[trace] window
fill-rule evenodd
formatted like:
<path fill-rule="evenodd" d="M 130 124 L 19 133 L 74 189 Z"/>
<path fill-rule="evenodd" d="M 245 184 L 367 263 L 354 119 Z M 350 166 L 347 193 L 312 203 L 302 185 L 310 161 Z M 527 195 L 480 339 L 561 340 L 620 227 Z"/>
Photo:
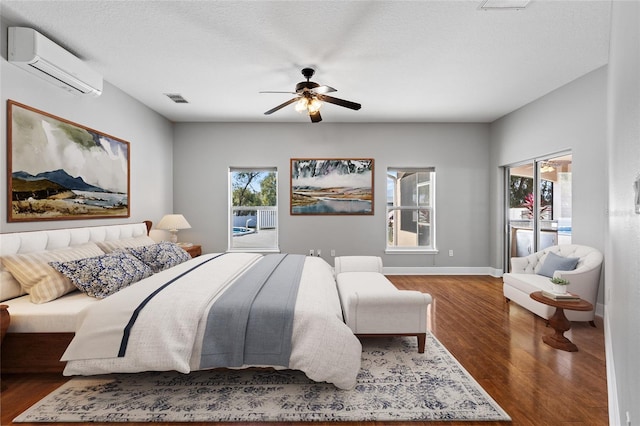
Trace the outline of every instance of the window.
<path fill-rule="evenodd" d="M 230 208 L 229 251 L 278 251 L 277 176 L 277 170 L 273 168 L 230 168 L 229 174 L 230 190 Z"/>
<path fill-rule="evenodd" d="M 429 167 L 427 168 L 389 168 L 387 174 L 387 252 L 419 251 L 426 252 L 436 252 L 435 235 L 435 168 Z"/>

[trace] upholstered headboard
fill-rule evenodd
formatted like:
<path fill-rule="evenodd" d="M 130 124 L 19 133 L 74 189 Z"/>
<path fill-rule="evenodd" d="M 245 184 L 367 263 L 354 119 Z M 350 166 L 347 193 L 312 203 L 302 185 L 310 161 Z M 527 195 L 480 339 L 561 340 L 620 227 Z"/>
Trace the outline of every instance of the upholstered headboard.
<path fill-rule="evenodd" d="M 0 256 L 43 251 L 56 249 L 84 244 L 90 242 L 99 242 L 116 240 L 147 235 L 151 227 L 151 221 L 140 222 L 140 223 L 64 229 L 20 232 L 14 233 L 0 234 Z M 19 284 L 0 262 L 0 300 L 5 300 L 23 294 Z"/>

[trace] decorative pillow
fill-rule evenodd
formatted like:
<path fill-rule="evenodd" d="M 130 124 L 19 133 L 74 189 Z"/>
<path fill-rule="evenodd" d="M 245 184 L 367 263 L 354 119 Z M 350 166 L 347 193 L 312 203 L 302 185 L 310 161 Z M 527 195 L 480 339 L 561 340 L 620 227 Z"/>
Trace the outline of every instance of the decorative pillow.
<path fill-rule="evenodd" d="M 9 271 L 0 266 L 0 302 L 24 295 L 26 293 L 20 284 L 12 275 Z"/>
<path fill-rule="evenodd" d="M 164 241 L 159 243 L 142 247 L 131 249 L 128 251 L 146 264 L 155 272 L 161 271 L 177 265 L 191 259 L 191 256 L 184 250 L 176 244 L 174 243 Z"/>
<path fill-rule="evenodd" d="M 148 236 L 144 235 L 143 236 L 133 237 L 117 240 L 112 240 L 96 242 L 96 243 L 105 253 L 109 253 L 121 248 L 128 248 L 144 246 L 148 245 L 155 244 L 155 241 Z"/>
<path fill-rule="evenodd" d="M 26 293 L 29 293 L 31 302 L 39 304 L 53 300 L 76 289 L 74 285 L 63 275 L 51 267 L 48 263 L 52 261 L 66 261 L 80 259 L 105 254 L 94 242 L 86 244 L 47 251 L 2 256 L 2 262 L 6 268 L 20 284 Z"/>
<path fill-rule="evenodd" d="M 571 258 L 559 256 L 552 252 L 549 252 L 537 274 L 545 276 L 552 278 L 555 271 L 559 270 L 562 271 L 569 271 L 575 269 L 580 259 L 578 258 Z"/>
<path fill-rule="evenodd" d="M 73 284 L 80 290 L 91 296 L 98 298 L 104 298 L 144 278 L 151 276 L 153 272 L 149 267 L 134 256 L 121 252 L 116 252 L 94 257 L 64 262 L 51 262 L 50 265 L 70 279 Z"/>

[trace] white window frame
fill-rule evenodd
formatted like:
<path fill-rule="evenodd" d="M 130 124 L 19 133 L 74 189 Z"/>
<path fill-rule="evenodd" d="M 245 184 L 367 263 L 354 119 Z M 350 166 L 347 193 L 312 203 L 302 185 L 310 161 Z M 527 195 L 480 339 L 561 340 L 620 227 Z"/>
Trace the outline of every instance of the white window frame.
<path fill-rule="evenodd" d="M 436 172 L 435 167 L 415 167 L 411 168 L 401 167 L 387 167 L 387 190 L 391 192 L 391 202 L 387 200 L 385 227 L 385 253 L 390 254 L 413 253 L 438 253 L 436 242 Z M 423 226 L 428 227 L 428 238 L 430 245 L 419 245 L 419 241 L 416 245 L 405 244 L 399 245 L 398 238 L 401 238 L 402 231 L 397 220 L 391 221 L 392 217 L 399 218 L 398 214 L 404 211 L 414 211 L 413 216 L 418 227 Z M 417 183 L 412 199 L 408 203 L 400 200 L 400 182 L 397 178 L 398 174 L 413 175 L 417 173 L 430 173 L 428 182 Z M 428 200 L 418 200 L 421 187 L 428 187 Z M 428 223 L 421 225 L 419 218 L 421 212 L 424 217 L 428 217 Z M 394 242 L 390 245 L 390 238 L 394 238 Z M 419 238 L 418 232 L 415 238 Z"/>
<path fill-rule="evenodd" d="M 228 174 L 228 252 L 256 252 L 260 253 L 273 252 L 280 252 L 279 245 L 279 228 L 278 183 L 278 171 L 276 167 L 229 167 Z M 240 172 L 254 172 L 275 173 L 276 181 L 276 206 L 233 206 L 233 173 Z M 249 219 L 254 221 L 254 231 L 250 234 L 235 238 L 243 238 L 242 242 L 248 241 L 249 245 L 243 244 L 234 244 L 234 235 L 233 230 L 234 226 L 246 226 L 246 224 L 235 224 L 234 221 L 235 216 L 234 212 L 238 210 L 256 210 L 256 218 Z"/>

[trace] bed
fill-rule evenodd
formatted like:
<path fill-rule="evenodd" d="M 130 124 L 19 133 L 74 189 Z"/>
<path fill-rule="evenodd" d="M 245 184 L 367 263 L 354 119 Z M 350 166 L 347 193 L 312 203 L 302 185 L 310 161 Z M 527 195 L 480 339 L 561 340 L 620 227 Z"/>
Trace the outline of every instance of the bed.
<path fill-rule="evenodd" d="M 183 372 L 213 368 L 235 368 L 264 367 L 301 370 L 312 380 L 332 383 L 341 389 L 353 388 L 360 367 L 361 344 L 344 322 L 332 269 L 323 259 L 296 255 L 262 255 L 253 253 L 213 253 L 182 260 L 176 264 L 156 270 L 153 263 L 161 257 L 153 256 L 147 264 L 155 269 L 129 285 L 106 294 L 87 295 L 102 291 L 104 287 L 68 291 L 40 304 L 38 292 L 32 288 L 30 294 L 18 294 L 25 291 L 15 277 L 23 278 L 14 263 L 16 257 L 48 255 L 97 245 L 104 252 L 126 252 L 136 254 L 160 245 L 148 237 L 150 222 L 145 223 L 29 232 L 0 235 L 2 287 L 2 304 L 8 307 L 10 324 L 2 345 L 2 372 L 63 371 L 65 375 L 84 375 L 173 370 Z M 278 277 L 290 276 L 283 264 L 296 273 L 290 287 L 284 287 L 282 280 L 265 281 L 264 288 L 271 286 L 274 293 L 264 296 L 262 302 L 244 297 L 247 293 L 265 293 L 255 282 L 255 276 Z M 88 261 L 109 255 L 80 257 L 75 259 L 47 260 L 57 268 L 77 268 L 71 272 L 82 272 Z M 222 303 L 235 298 L 241 306 L 258 305 L 277 326 L 265 326 L 254 311 L 243 311 Z M 281 300 L 289 300 L 290 320 L 283 319 Z M 254 324 L 245 326 L 235 317 L 251 317 Z M 238 345 L 238 333 L 248 336 L 245 343 Z M 274 329 L 284 329 L 286 334 L 271 334 Z M 74 279 L 67 269 L 60 269 L 65 275 Z M 122 274 L 115 265 L 113 275 Z"/>

